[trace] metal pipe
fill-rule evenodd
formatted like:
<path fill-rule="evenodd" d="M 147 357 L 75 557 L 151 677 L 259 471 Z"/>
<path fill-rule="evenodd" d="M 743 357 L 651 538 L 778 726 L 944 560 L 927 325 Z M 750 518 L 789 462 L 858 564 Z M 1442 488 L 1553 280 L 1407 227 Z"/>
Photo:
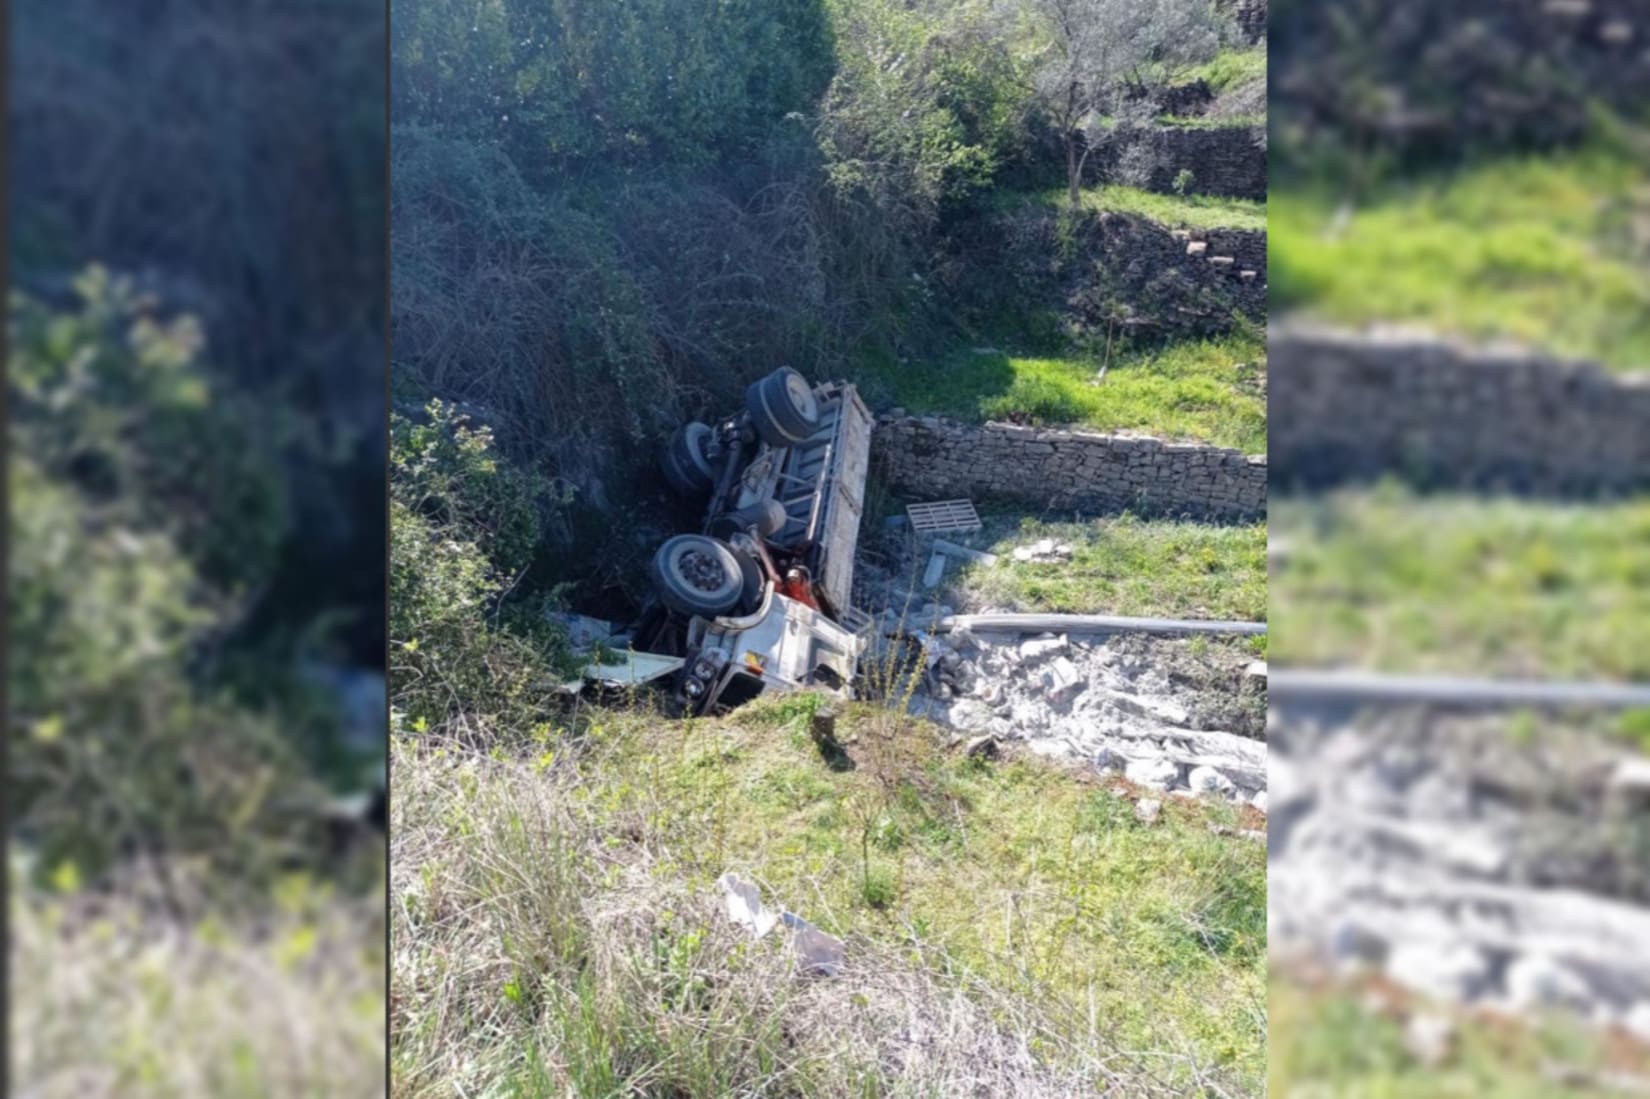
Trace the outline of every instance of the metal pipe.
<path fill-rule="evenodd" d="M 1139 632 L 1144 633 L 1262 635 L 1268 630 L 1264 622 L 1194 620 L 1096 615 L 1003 613 L 978 615 L 953 615 L 942 619 L 932 627 L 937 633 L 962 628 L 977 632 L 1007 632 L 1030 633 L 1045 632 L 1090 633 Z"/>
<path fill-rule="evenodd" d="M 1650 707 L 1650 684 L 1475 679 L 1445 676 L 1390 675 L 1358 670 L 1272 669 L 1268 679 L 1268 696 L 1271 701 L 1364 701 L 1391 704 L 1432 704 L 1477 707 L 1525 706 L 1606 708 L 1611 709 Z"/>

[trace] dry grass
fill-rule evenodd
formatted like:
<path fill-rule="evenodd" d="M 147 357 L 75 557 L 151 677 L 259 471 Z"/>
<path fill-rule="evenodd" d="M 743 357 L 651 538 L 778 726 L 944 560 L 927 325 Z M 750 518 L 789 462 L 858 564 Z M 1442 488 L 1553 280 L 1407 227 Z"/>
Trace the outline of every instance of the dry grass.
<path fill-rule="evenodd" d="M 383 1094 L 383 920 L 375 899 L 340 900 L 300 879 L 293 879 L 255 925 L 208 920 L 184 926 L 128 899 L 69 898 L 28 887 L 14 874 L 10 914 L 12 1094 L 33 1099 L 196 1099 L 366 1097 Z"/>
<path fill-rule="evenodd" d="M 392 762 L 392 1093 L 402 1099 L 454 1095 L 854 1095 L 991 1096 L 1253 1094 L 1259 1090 L 1263 1033 L 1263 851 L 1211 834 L 1198 807 L 1168 806 L 1157 829 L 1136 826 L 1125 801 L 1032 761 L 981 764 L 928 746 L 890 711 L 854 708 L 838 722 L 847 752 L 832 765 L 806 736 L 813 698 L 765 701 L 719 722 L 670 723 L 638 713 L 592 712 L 577 743 L 549 732 L 535 745 L 482 751 L 425 740 L 395 744 Z M 728 925 L 712 882 L 725 869 L 759 883 L 768 902 L 788 905 L 848 942 L 848 966 L 831 980 L 798 976 L 777 934 L 754 943 Z"/>

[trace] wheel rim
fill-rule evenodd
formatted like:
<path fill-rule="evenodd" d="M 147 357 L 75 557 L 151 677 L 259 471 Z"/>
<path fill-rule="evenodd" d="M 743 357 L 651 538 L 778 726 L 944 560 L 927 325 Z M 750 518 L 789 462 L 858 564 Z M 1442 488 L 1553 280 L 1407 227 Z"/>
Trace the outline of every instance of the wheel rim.
<path fill-rule="evenodd" d="M 785 389 L 793 408 L 811 424 L 817 420 L 818 412 L 817 405 L 812 388 L 800 373 L 792 371 L 785 376 Z"/>
<path fill-rule="evenodd" d="M 700 593 L 714 595 L 727 588 L 727 572 L 719 556 L 693 545 L 683 550 L 676 559 L 676 572 L 685 583 Z"/>

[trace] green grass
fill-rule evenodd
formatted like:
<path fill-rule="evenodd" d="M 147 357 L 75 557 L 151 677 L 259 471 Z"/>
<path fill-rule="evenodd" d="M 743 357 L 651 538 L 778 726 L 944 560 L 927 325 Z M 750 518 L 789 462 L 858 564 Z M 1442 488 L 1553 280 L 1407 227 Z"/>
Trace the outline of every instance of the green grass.
<path fill-rule="evenodd" d="M 1578 1025 L 1547 1021 L 1512 1022 L 1458 1015 L 1453 1050 L 1440 1065 L 1422 1065 L 1407 1051 L 1403 1037 L 1404 1019 L 1415 1006 L 1387 993 L 1381 1010 L 1373 1010 L 1364 991 L 1350 985 L 1309 987 L 1274 972 L 1269 994 L 1268 1093 L 1281 1099 L 1332 1097 L 1336 1099 L 1466 1099 L 1483 1095 L 1509 1099 L 1577 1099 L 1620 1093 L 1607 1087 L 1561 1084 L 1548 1072 L 1548 1065 L 1594 1073 L 1613 1070 L 1642 1075 L 1647 1058 L 1611 1048 L 1597 1035 L 1583 1032 Z"/>
<path fill-rule="evenodd" d="M 1317 665 L 1354 665 L 1399 672 L 1650 681 L 1650 502 L 1589 506 L 1418 496 L 1394 487 L 1343 493 L 1317 501 L 1274 499 L 1269 507 L 1273 536 L 1287 542 L 1287 559 L 1271 579 L 1272 647 L 1279 661 Z"/>
<path fill-rule="evenodd" d="M 1650 368 L 1650 173 L 1642 159 L 1600 147 L 1566 155 L 1503 159 L 1449 175 L 1388 184 L 1344 213 L 1335 194 L 1305 188 L 1275 193 L 1270 209 L 1270 280 L 1276 303 L 1341 323 L 1407 322 L 1474 338 L 1504 337 L 1623 368 Z"/>
<path fill-rule="evenodd" d="M 1131 430 L 1173 439 L 1202 441 L 1255 453 L 1265 451 L 1265 399 L 1256 382 L 1257 366 L 1265 357 L 1264 335 L 1246 332 L 1209 340 L 1180 342 L 1160 349 L 1116 353 L 1102 382 L 1097 380 L 1099 362 L 1068 355 L 1041 357 L 994 349 L 959 348 L 922 362 L 902 364 L 867 362 L 864 371 L 897 404 L 914 413 L 937 413 L 970 422 L 1001 420 L 1040 425 L 1076 426 L 1105 431 Z"/>
<path fill-rule="evenodd" d="M 1083 205 L 1089 209 L 1120 212 L 1140 216 L 1169 228 L 1217 229 L 1221 228 L 1264 232 L 1267 228 L 1266 202 L 1213 195 L 1190 194 L 1182 196 L 1158 193 L 1121 185 L 1085 188 L 1082 194 Z M 1067 197 L 1065 188 L 1047 192 L 1045 199 L 1050 205 L 1065 206 Z"/>
<path fill-rule="evenodd" d="M 1223 50 L 1208 62 L 1187 70 L 1178 76 L 1177 83 L 1191 83 L 1200 79 L 1206 82 L 1214 94 L 1218 95 L 1248 82 L 1266 78 L 1268 59 L 1265 45 L 1250 48 Z"/>
<path fill-rule="evenodd" d="M 102 1095 L 154 1099 L 251 1099 L 381 1094 L 384 1062 L 385 925 L 382 898 L 343 898 L 303 877 L 292 877 L 253 918 L 204 919 L 193 925 L 164 916 L 157 883 L 151 896 L 136 896 L 137 890 L 68 894 L 30 886 L 13 847 L 9 907 L 10 977 L 21 994 L 11 998 L 11 1080 L 16 1092 L 51 1099 Z M 133 874 L 146 879 L 155 870 L 146 864 Z"/>
<path fill-rule="evenodd" d="M 484 752 L 397 743 L 391 775 L 396 1096 L 620 1094 L 1000 1094 L 1019 1081 L 1039 1094 L 1092 1093 L 1102 1059 L 1144 1095 L 1185 1094 L 1193 1064 L 1233 1094 L 1257 1094 L 1264 1073 L 1265 853 L 1262 845 L 1210 832 L 1208 822 L 1239 823 L 1238 809 L 1169 801 L 1157 826 L 1139 825 L 1126 798 L 1036 760 L 982 762 L 942 748 L 940 730 L 866 706 L 846 707 L 836 727 L 853 767 L 829 766 L 807 733 L 816 697 L 765 698 L 726 719 L 670 723 L 640 712 L 588 711 L 582 735 Z M 787 906 L 848 942 L 849 971 L 831 980 L 798 982 L 778 953 L 781 934 L 757 944 L 728 926 L 712 883 L 729 869 L 760 884 L 766 903 Z M 1088 1084 L 1037 1088 L 1032 1074 L 1070 1073 Z M 1034 1060 L 1003 1076 L 1002 1050 L 1024 1048 Z M 915 1065 L 902 1036 L 914 1025 L 929 1036 Z"/>
<path fill-rule="evenodd" d="M 1053 523 L 1027 519 L 1015 524 L 991 518 L 984 536 L 974 536 L 972 543 L 1000 556 L 995 566 L 973 565 L 948 571 L 956 590 L 950 594 L 953 604 L 971 609 L 990 606 L 1003 610 L 1056 613 L 1087 613 L 1264 621 L 1267 610 L 1266 524 L 1222 525 L 1163 519 L 1145 520 L 1126 514 L 1080 523 Z M 1013 549 L 1046 538 L 1072 546 L 1071 560 L 1058 563 L 1015 562 Z"/>

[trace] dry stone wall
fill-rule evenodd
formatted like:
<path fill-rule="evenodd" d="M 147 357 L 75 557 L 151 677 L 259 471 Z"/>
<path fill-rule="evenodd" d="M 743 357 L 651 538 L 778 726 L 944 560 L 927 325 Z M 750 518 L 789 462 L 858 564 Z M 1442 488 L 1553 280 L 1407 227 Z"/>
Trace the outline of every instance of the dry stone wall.
<path fill-rule="evenodd" d="M 1145 188 L 1161 193 L 1171 193 L 1182 170 L 1191 173 L 1187 192 L 1260 200 L 1267 198 L 1267 157 L 1264 126 L 1154 126 L 1127 130 L 1108 138 L 1109 149 L 1097 150 L 1101 164 L 1146 162 L 1151 165 Z"/>
<path fill-rule="evenodd" d="M 1279 484 L 1318 487 L 1396 474 L 1428 487 L 1499 488 L 1548 494 L 1585 494 L 1650 488 L 1650 374 L 1617 375 L 1591 363 L 1568 362 L 1522 348 L 1476 349 L 1427 335 L 1390 331 L 1359 334 L 1293 327 L 1273 333 L 1269 345 L 1269 454 Z"/>
<path fill-rule="evenodd" d="M 926 498 L 963 497 L 1019 503 L 1039 510 L 1054 509 L 1100 512 L 1132 507 L 1152 513 L 1215 519 L 1243 519 L 1263 516 L 1266 507 L 1267 457 L 1245 455 L 1239 450 L 1194 443 L 1172 443 L 1146 436 L 1087 433 L 1004 424 L 966 425 L 936 417 L 911 417 L 897 410 L 879 417 L 873 443 L 875 467 L 897 490 Z"/>

